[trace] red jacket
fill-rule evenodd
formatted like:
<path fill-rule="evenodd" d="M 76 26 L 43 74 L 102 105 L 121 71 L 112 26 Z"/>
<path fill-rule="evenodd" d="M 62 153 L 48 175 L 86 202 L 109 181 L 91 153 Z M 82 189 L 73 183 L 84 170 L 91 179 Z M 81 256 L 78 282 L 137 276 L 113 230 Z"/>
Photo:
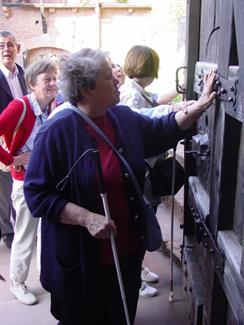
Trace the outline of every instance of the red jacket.
<path fill-rule="evenodd" d="M 33 129 L 36 119 L 36 117 L 26 96 L 21 98 L 25 100 L 27 108 L 25 117 L 18 130 L 13 140 L 13 135 L 14 131 L 23 111 L 23 104 L 19 100 L 15 99 L 9 103 L 9 104 L 0 115 L 0 136 L 4 134 L 5 141 L 10 152 L 5 151 L 0 145 L 0 161 L 7 165 L 11 165 L 13 162 L 13 156 L 15 156 L 20 148 L 25 144 L 31 133 Z M 13 178 L 20 180 L 24 180 L 25 171 L 23 167 L 18 172 L 11 166 L 11 173 Z"/>

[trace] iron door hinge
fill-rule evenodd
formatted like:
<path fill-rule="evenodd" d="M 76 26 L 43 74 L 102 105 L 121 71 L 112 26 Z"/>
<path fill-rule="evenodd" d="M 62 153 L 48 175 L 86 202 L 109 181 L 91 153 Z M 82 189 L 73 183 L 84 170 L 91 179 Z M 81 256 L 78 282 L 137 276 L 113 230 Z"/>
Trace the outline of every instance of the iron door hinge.
<path fill-rule="evenodd" d="M 242 110 L 242 105 L 238 102 L 239 84 L 239 78 L 238 80 L 239 72 L 239 66 L 229 66 L 228 75 L 228 79 L 224 78 L 224 77 L 217 73 L 216 80 L 214 85 L 214 89 L 216 92 L 216 99 L 220 101 L 220 103 L 225 103 L 224 108 L 226 113 L 230 115 L 241 122 L 243 122 L 244 118 Z M 201 95 L 203 89 L 204 83 L 204 75 L 208 74 L 212 69 L 217 69 L 217 65 L 212 63 L 204 62 L 197 62 L 195 69 L 194 90 L 197 94 Z"/>
<path fill-rule="evenodd" d="M 189 188 L 188 203 L 189 209 L 195 225 L 195 240 L 201 244 L 208 252 L 213 258 L 215 265 L 215 270 L 219 275 L 223 275 L 224 271 L 225 257 L 223 253 L 220 249 L 217 244 L 217 240 L 210 230 L 207 224 L 207 220 L 209 219 L 209 198 L 206 192 L 201 185 L 201 184 L 197 176 L 190 176 L 189 179 Z"/>

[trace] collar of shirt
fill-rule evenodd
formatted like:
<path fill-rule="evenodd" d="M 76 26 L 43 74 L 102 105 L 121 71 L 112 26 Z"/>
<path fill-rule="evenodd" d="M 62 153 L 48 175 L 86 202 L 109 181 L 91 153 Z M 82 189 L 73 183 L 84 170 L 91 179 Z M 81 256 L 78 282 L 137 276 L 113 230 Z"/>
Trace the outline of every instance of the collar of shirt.
<path fill-rule="evenodd" d="M 14 71 L 12 72 L 6 68 L 3 64 L 0 63 L 0 69 L 6 78 L 11 79 L 12 79 L 18 76 L 19 72 L 19 71 L 16 65 L 14 67 Z"/>
<path fill-rule="evenodd" d="M 31 107 L 33 111 L 35 116 L 38 117 L 40 117 L 43 121 L 43 119 L 46 120 L 48 116 L 48 106 L 45 108 L 44 113 L 41 109 L 37 101 L 34 93 L 32 91 L 32 93 L 27 95 L 27 97 L 31 105 Z"/>
<path fill-rule="evenodd" d="M 151 102 L 153 102 L 153 98 L 152 94 L 148 92 L 135 81 L 131 79 L 130 80 L 130 81 L 133 87 L 135 88 L 145 97 Z"/>

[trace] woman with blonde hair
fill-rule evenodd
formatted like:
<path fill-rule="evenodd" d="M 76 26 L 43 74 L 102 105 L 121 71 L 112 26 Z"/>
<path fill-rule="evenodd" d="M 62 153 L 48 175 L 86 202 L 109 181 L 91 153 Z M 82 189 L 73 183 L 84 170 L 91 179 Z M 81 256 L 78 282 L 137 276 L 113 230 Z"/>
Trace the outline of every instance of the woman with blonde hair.
<path fill-rule="evenodd" d="M 192 102 L 183 103 L 177 106 L 169 105 L 161 105 L 157 101 L 157 95 L 147 91 L 145 88 L 151 84 L 155 78 L 158 78 L 159 64 L 160 60 L 159 56 L 155 50 L 147 46 L 141 45 L 134 45 L 128 52 L 125 59 L 124 67 L 124 71 L 127 77 L 125 82 L 120 88 L 120 103 L 128 106 L 133 110 L 142 115 L 145 115 L 151 117 L 160 117 L 168 114 L 173 111 L 177 111 L 181 109 L 186 109 L 186 106 L 192 103 Z M 140 295 L 144 297 L 147 296 L 153 296 L 157 294 L 157 289 L 148 285 L 147 282 L 157 282 L 159 279 L 158 275 L 151 271 L 147 267 L 143 266 L 142 267 L 141 277 L 143 281 L 140 290 Z M 144 193 L 156 212 L 158 206 L 161 202 L 161 198 L 157 196 L 153 195 L 149 177 L 146 177 Z M 169 102 L 177 95 L 177 91 L 171 91 L 170 96 L 166 95 L 161 97 L 161 101 L 165 102 L 166 97 Z M 147 161 L 151 168 L 155 164 L 157 157 L 153 157 L 147 160 Z"/>
<path fill-rule="evenodd" d="M 184 109 L 188 106 L 193 103 L 192 101 L 180 103 L 176 105 L 165 105 L 165 102 L 169 103 L 172 99 L 178 95 L 177 91 L 173 90 L 166 94 L 162 94 L 160 98 L 154 93 L 147 91 L 146 88 L 152 83 L 155 78 L 158 78 L 159 64 L 160 60 L 159 56 L 155 50 L 147 46 L 141 45 L 135 45 L 127 53 L 124 64 L 124 72 L 127 78 L 120 88 L 120 103 L 128 105 L 132 109 L 141 114 L 151 117 L 159 117 L 168 113 L 182 109 Z"/>

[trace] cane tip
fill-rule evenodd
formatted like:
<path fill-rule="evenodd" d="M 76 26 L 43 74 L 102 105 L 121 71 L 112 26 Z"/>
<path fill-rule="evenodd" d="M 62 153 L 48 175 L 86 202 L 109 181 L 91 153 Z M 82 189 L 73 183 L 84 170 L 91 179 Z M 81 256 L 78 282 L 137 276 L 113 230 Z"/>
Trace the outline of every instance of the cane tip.
<path fill-rule="evenodd" d="M 169 302 L 173 302 L 174 300 L 174 296 L 173 292 L 170 292 L 169 297 Z"/>

